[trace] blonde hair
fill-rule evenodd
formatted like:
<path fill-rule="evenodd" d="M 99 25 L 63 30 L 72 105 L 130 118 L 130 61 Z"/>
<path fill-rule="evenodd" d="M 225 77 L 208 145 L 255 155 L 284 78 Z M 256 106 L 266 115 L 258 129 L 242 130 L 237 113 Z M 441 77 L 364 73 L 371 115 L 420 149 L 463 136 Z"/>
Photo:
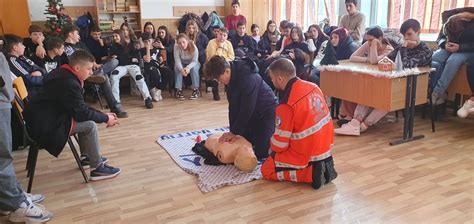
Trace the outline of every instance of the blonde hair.
<path fill-rule="evenodd" d="M 177 43 L 179 40 L 180 39 L 185 39 L 188 43 L 188 45 L 186 49 L 183 50 L 187 52 L 190 54 L 194 54 L 195 49 L 195 45 L 186 34 L 182 33 L 177 36 L 176 41 Z"/>
<path fill-rule="evenodd" d="M 188 36 L 190 40 L 192 40 L 195 44 L 197 39 L 197 38 L 199 35 L 199 31 L 200 33 L 199 27 L 196 21 L 192 20 L 190 20 L 186 23 L 186 27 L 185 32 Z M 194 26 L 196 28 L 196 32 L 192 35 L 190 34 L 188 30 L 189 26 Z"/>

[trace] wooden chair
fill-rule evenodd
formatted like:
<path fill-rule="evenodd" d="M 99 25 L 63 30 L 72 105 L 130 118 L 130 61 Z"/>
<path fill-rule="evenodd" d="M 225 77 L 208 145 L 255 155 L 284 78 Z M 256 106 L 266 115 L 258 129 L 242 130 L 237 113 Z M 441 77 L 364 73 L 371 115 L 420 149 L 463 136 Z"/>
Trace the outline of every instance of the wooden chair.
<path fill-rule="evenodd" d="M 28 92 L 22 78 L 18 76 L 13 82 L 13 86 L 15 95 L 15 99 L 13 103 L 13 108 L 15 113 L 19 119 L 22 123 L 25 139 L 29 146 L 29 150 L 28 155 L 26 167 L 27 171 L 27 177 L 29 177 L 29 182 L 27 192 L 30 193 L 32 188 L 36 165 L 39 151 L 40 147 L 38 143 L 29 136 L 28 131 L 28 126 L 24 120 L 23 115 L 24 106 L 27 101 Z M 81 172 L 86 183 L 88 182 L 88 178 L 86 173 L 81 164 L 81 161 L 76 148 L 70 135 L 67 141 L 70 148 L 73 154 L 77 164 Z M 77 142 L 77 136 L 74 135 Z"/>

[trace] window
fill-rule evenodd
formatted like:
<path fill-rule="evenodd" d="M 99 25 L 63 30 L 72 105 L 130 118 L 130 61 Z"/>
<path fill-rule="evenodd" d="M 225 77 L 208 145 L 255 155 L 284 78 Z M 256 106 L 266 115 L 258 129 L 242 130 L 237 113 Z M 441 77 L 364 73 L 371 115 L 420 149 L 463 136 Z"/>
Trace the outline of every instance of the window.
<path fill-rule="evenodd" d="M 398 29 L 405 19 L 413 18 L 417 19 L 422 24 L 422 33 L 438 33 L 442 24 L 441 17 L 442 11 L 461 7 L 474 6 L 474 0 L 359 0 L 359 9 L 366 17 L 366 27 L 374 25 L 378 25 L 384 28 L 389 28 Z M 282 20 L 287 19 L 298 24 L 304 28 L 312 24 L 319 24 L 324 18 L 330 18 L 330 24 L 336 26 L 340 17 L 347 13 L 344 4 L 344 0 L 270 0 L 271 16 L 277 23 Z"/>
<path fill-rule="evenodd" d="M 331 25 L 337 25 L 338 21 L 337 13 L 339 6 L 340 0 L 270 0 L 271 15 L 272 19 L 278 23 L 278 22 L 286 19 L 294 22 L 303 27 L 307 27 L 312 24 L 317 24 L 326 18 L 330 18 Z"/>

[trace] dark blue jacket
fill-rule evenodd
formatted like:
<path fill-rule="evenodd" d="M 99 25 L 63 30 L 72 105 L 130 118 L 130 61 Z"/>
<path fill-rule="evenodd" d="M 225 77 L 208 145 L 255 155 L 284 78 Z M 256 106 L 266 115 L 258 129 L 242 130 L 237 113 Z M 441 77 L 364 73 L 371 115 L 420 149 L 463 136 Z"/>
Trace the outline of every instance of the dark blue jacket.
<path fill-rule="evenodd" d="M 7 57 L 11 72 L 12 72 L 18 77 L 22 77 L 24 80 L 25 84 L 28 89 L 35 87 L 41 87 L 43 84 L 43 79 L 47 74 L 46 70 L 37 65 L 31 60 L 24 56 L 17 57 L 12 55 L 7 55 Z M 33 76 L 30 74 L 34 72 L 37 71 L 41 72 L 42 76 Z"/>
<path fill-rule="evenodd" d="M 335 50 L 336 50 L 336 56 L 337 60 L 345 60 L 349 59 L 352 54 L 357 50 L 359 46 L 353 41 L 352 37 L 348 36 L 345 40 L 341 41 L 339 45 Z"/>
<path fill-rule="evenodd" d="M 85 44 L 90 51 L 90 52 L 94 57 L 96 59 L 96 63 L 98 64 L 102 64 L 102 57 L 107 56 L 108 56 L 108 53 L 107 48 L 104 44 L 104 46 L 101 46 L 99 42 L 91 38 L 88 38 L 85 42 Z"/>
<path fill-rule="evenodd" d="M 227 97 L 229 104 L 229 115 L 230 131 L 234 134 L 239 135 L 243 135 L 252 129 L 254 125 L 258 125 L 260 120 L 264 120 L 267 115 L 271 113 L 273 117 L 277 103 L 276 97 L 270 87 L 266 84 L 258 73 L 258 67 L 253 61 L 245 57 L 244 59 L 231 62 L 231 79 L 227 89 Z"/>

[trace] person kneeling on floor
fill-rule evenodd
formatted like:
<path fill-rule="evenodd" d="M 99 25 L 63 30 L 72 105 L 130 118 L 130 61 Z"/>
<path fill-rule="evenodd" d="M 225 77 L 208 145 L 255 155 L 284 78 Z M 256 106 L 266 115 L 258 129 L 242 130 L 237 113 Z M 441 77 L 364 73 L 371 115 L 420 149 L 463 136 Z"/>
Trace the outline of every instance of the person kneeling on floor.
<path fill-rule="evenodd" d="M 106 123 L 108 127 L 112 127 L 118 124 L 118 119 L 115 113 L 103 113 L 90 107 L 85 103 L 82 95 L 84 82 L 92 73 L 93 64 L 95 60 L 91 54 L 82 50 L 78 50 L 69 57 L 69 64 L 66 64 L 55 70 L 48 76 L 43 79 L 43 88 L 34 96 L 30 100 L 26 105 L 24 113 L 25 120 L 29 127 L 29 131 L 33 139 L 35 139 L 41 148 L 45 148 L 50 154 L 57 157 L 63 149 L 69 136 L 77 133 L 81 154 L 89 156 L 82 161 L 87 162 L 91 169 L 90 176 L 90 180 L 100 180 L 115 177 L 120 173 L 120 169 L 107 165 L 108 159 L 100 156 L 100 149 L 98 137 L 98 131 L 96 123 Z"/>
<path fill-rule="evenodd" d="M 271 139 L 271 152 L 269 157 L 263 164 L 261 170 L 264 179 L 271 180 L 312 183 L 313 189 L 318 189 L 323 185 L 330 182 L 336 178 L 337 174 L 334 165 L 331 148 L 334 142 L 334 129 L 332 119 L 325 101 L 324 96 L 319 87 L 315 84 L 301 80 L 296 77 L 296 70 L 293 64 L 290 60 L 281 58 L 273 62 L 268 69 L 269 75 L 275 87 L 280 93 L 280 103 L 277 107 L 276 112 L 276 125 L 275 132 Z"/>

